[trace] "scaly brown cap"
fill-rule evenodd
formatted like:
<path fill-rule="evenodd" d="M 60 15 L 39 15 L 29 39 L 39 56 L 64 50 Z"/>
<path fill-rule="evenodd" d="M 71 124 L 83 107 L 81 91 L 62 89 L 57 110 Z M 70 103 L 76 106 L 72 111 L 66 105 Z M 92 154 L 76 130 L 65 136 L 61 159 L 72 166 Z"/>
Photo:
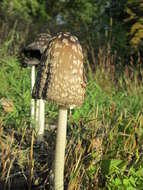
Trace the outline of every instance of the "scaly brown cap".
<path fill-rule="evenodd" d="M 38 74 L 33 92 L 33 97 L 38 98 L 42 98 L 51 100 L 56 102 L 60 105 L 67 106 L 65 107 L 73 106 L 71 107 L 79 106 L 83 103 L 84 99 L 86 83 L 86 79 L 84 75 L 83 60 L 83 55 L 81 46 L 77 38 L 69 33 L 59 33 L 50 41 L 49 45 L 42 58 L 42 62 L 39 69 Z"/>
<path fill-rule="evenodd" d="M 51 35 L 46 33 L 42 33 L 38 34 L 35 40 L 24 48 L 23 48 L 21 52 L 21 56 L 22 64 L 25 66 L 32 65 L 36 65 L 40 64 L 41 57 L 47 47 L 49 42 L 51 39 Z"/>
<path fill-rule="evenodd" d="M 47 47 L 47 45 L 50 39 L 51 39 L 51 35 L 46 33 L 40 33 L 40 35 L 39 33 L 33 43 L 30 44 L 24 49 L 29 50 L 39 50 L 42 55 Z"/>

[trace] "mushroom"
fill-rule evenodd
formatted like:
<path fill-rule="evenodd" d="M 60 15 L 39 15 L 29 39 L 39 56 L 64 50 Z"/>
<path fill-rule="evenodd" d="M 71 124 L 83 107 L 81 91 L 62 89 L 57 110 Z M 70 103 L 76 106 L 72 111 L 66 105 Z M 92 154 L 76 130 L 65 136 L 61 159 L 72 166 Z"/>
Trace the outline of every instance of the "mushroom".
<path fill-rule="evenodd" d="M 31 73 L 31 93 L 33 88 L 35 81 L 35 67 L 39 66 L 41 58 L 42 55 L 47 47 L 48 44 L 52 36 L 46 33 L 40 33 L 42 34 L 38 34 L 35 40 L 23 49 L 21 53 L 22 65 L 23 66 L 32 66 Z M 40 137 L 42 133 L 43 136 L 44 130 L 44 110 L 45 104 L 43 99 L 37 100 L 37 102 L 36 103 L 34 99 L 31 99 L 31 119 L 33 122 L 36 116 L 36 122 L 38 126 L 38 134 Z M 35 111 L 35 102 L 36 104 L 36 114 Z"/>
<path fill-rule="evenodd" d="M 81 46 L 77 38 L 69 33 L 60 33 L 53 37 L 48 46 L 47 49 L 42 57 L 41 62 L 35 84 L 32 94 L 34 98 L 39 98 L 42 96 L 43 99 L 47 99 L 56 102 L 59 106 L 58 126 L 57 130 L 56 145 L 55 159 L 54 180 L 54 186 L 55 190 L 64 190 L 64 160 L 66 139 L 67 117 L 67 109 L 71 107 L 80 107 L 84 100 L 86 84 L 86 79 L 84 75 L 83 60 L 83 55 Z"/>

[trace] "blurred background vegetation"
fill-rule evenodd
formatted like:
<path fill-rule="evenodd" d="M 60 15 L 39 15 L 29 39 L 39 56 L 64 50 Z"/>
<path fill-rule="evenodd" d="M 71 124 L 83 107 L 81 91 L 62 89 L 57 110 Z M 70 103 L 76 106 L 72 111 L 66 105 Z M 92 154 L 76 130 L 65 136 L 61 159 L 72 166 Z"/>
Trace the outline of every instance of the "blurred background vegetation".
<path fill-rule="evenodd" d="M 48 1 L 44 0 L 40 1 L 36 0 L 20 0 L 22 1 L 14 0 L 2 0 L 0 3 L 0 43 L 2 48 L 6 41 L 9 41 L 9 52 L 17 51 L 20 45 L 24 44 L 25 40 L 34 38 L 37 33 L 44 32 L 50 32 L 52 35 L 60 31 L 70 31 L 74 34 L 78 36 L 81 42 L 84 47 L 91 64 L 96 62 L 96 59 L 99 48 L 103 47 L 107 45 L 107 41 L 110 42 L 112 52 L 116 51 L 119 56 L 128 61 L 129 56 L 142 51 L 143 25 L 142 10 L 143 12 L 143 3 L 138 0 L 119 0 L 121 1 L 113 0 L 106 0 L 100 1 L 94 0 L 59 0 L 55 1 L 49 0 Z"/>
<path fill-rule="evenodd" d="M 57 119 L 57 105 L 47 102 L 46 107 L 46 123 L 45 140 L 42 145 L 37 145 L 34 133 L 29 127 L 30 119 L 30 68 L 22 68 L 18 59 L 20 49 L 33 40 L 38 33 L 43 32 L 47 32 L 53 35 L 61 31 L 69 31 L 78 37 L 83 47 L 85 61 L 85 66 L 88 83 L 85 102 L 82 108 L 74 110 L 72 116 L 68 121 L 68 131 L 65 163 L 65 190 L 94 190 L 98 189 L 121 190 L 142 190 L 143 187 L 143 85 L 143 3 L 139 0 L 44 0 L 1 0 L 0 3 L 0 155 L 1 159 L 0 166 L 0 189 L 52 189 L 52 177 L 56 130 L 49 128 L 49 124 L 55 124 Z"/>

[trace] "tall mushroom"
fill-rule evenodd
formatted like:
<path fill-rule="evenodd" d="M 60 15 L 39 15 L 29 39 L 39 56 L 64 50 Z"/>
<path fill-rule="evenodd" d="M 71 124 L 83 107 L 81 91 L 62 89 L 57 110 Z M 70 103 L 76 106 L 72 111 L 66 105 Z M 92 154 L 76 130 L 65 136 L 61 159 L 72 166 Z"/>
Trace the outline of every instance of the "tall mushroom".
<path fill-rule="evenodd" d="M 77 38 L 69 33 L 59 33 L 51 40 L 46 51 L 41 60 L 42 64 L 40 66 L 39 74 L 36 79 L 35 85 L 33 91 L 33 97 L 39 98 L 42 96 L 43 99 L 47 98 L 49 100 L 56 102 L 59 106 L 59 112 L 57 133 L 56 144 L 55 160 L 54 179 L 54 186 L 55 190 L 64 190 L 64 161 L 66 138 L 67 114 L 67 109 L 71 107 L 81 106 L 84 100 L 86 84 L 86 79 L 83 72 L 83 55 L 81 46 Z"/>
<path fill-rule="evenodd" d="M 39 34 L 38 34 L 35 40 L 23 49 L 21 54 L 22 58 L 22 62 L 23 66 L 30 66 L 32 67 L 31 72 L 31 91 L 32 91 L 35 81 L 35 67 L 39 66 L 41 58 L 42 55 L 47 47 L 48 44 L 52 36 L 46 33 L 41 33 Z M 45 108 L 44 100 L 42 99 L 35 101 L 32 97 L 31 102 L 31 117 L 32 121 L 34 121 L 36 116 L 36 122 L 38 126 L 38 136 L 43 135 L 44 131 L 44 106 Z M 36 103 L 36 107 L 35 109 L 35 105 Z M 36 109 L 36 114 L 35 112 Z"/>

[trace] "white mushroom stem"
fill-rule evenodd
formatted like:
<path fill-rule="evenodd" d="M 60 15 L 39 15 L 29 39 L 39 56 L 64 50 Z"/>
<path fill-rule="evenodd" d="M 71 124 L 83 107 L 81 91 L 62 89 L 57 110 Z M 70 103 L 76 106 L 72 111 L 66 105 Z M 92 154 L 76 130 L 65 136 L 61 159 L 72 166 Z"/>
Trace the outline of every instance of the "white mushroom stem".
<path fill-rule="evenodd" d="M 41 137 L 43 137 L 44 133 L 44 126 L 45 120 L 44 116 L 45 112 L 45 103 L 43 99 L 38 100 L 40 99 L 38 99 L 35 103 L 35 99 L 31 99 L 31 119 L 32 123 L 36 122 L 36 128 L 38 135 L 38 137 L 40 137 L 39 139 L 40 141 Z M 35 83 L 35 66 L 32 66 L 31 73 L 31 94 Z"/>
<path fill-rule="evenodd" d="M 36 101 L 36 111 L 35 116 L 36 126 L 36 130 L 38 134 L 39 126 L 39 114 L 40 100 L 38 98 Z"/>
<path fill-rule="evenodd" d="M 34 122 L 35 110 L 35 100 L 33 99 L 31 99 L 31 118 L 32 124 Z M 31 92 L 32 94 L 32 90 L 35 82 L 35 66 L 32 66 L 31 73 Z"/>
<path fill-rule="evenodd" d="M 38 100 L 39 102 L 39 110 L 38 125 L 38 135 L 41 139 L 42 138 L 44 134 L 44 130 L 45 116 L 45 103 L 43 99 Z"/>
<path fill-rule="evenodd" d="M 58 126 L 57 131 L 56 144 L 55 161 L 55 166 L 54 177 L 55 175 L 54 184 L 54 189 L 57 190 L 64 190 L 64 158 L 65 154 L 66 138 L 67 122 L 67 109 L 62 107 L 60 107 L 59 110 Z"/>

